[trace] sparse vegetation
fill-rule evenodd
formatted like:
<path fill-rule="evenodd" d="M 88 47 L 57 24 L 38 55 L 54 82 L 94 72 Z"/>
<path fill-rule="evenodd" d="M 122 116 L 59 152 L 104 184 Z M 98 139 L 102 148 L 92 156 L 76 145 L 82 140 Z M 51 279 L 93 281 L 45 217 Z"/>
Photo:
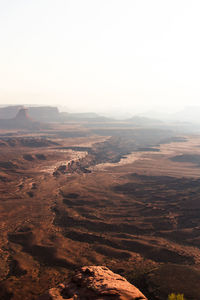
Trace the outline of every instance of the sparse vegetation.
<path fill-rule="evenodd" d="M 199 299 L 200 271 L 195 269 L 197 251 L 195 247 L 188 251 L 187 247 L 192 245 L 199 247 L 198 231 L 199 221 L 199 198 L 200 188 L 199 169 L 180 163 L 181 173 L 176 164 L 168 159 L 172 148 L 174 155 L 184 153 L 186 145 L 188 153 L 193 153 L 194 143 L 200 145 L 200 137 L 182 144 L 162 145 L 160 155 L 145 150 L 149 145 L 159 147 L 159 138 L 155 132 L 136 130 L 109 130 L 109 135 L 100 131 L 100 136 L 94 135 L 91 129 L 91 136 L 69 137 L 62 136 L 65 128 L 68 135 L 68 125 L 63 125 L 48 133 L 44 132 L 24 134 L 3 136 L 5 143 L 1 148 L 0 182 L 1 196 L 0 206 L 1 214 L 0 224 L 2 229 L 0 268 L 1 266 L 0 299 L 11 299 L 6 295 L 12 290 L 13 299 L 38 299 L 38 295 L 66 280 L 69 272 L 81 266 L 94 265 L 105 265 L 115 272 L 123 276 L 143 292 L 148 299 L 186 300 L 182 295 L 172 294 L 168 296 L 171 291 L 184 293 L 187 299 Z M 133 160 L 125 159 L 127 152 L 131 153 Z M 60 176 L 53 176 L 54 171 L 59 169 Z M 124 164 L 117 163 L 122 156 Z M 8 242 L 10 258 L 7 260 L 8 251 L 7 246 Z M 143 152 L 133 151 L 142 147 Z M 49 135 L 53 139 L 45 143 Z M 159 287 L 152 292 L 151 286 Z M 200 147 L 196 147 L 195 151 L 200 153 Z M 179 172 L 184 178 L 176 177 Z M 86 170 L 92 171 L 84 175 Z M 9 145 L 10 139 L 14 146 Z M 96 168 L 100 163 L 102 168 Z M 187 174 L 193 174 L 191 179 Z"/>
<path fill-rule="evenodd" d="M 168 296 L 168 300 L 187 300 L 185 299 L 183 294 L 178 294 L 172 293 Z"/>

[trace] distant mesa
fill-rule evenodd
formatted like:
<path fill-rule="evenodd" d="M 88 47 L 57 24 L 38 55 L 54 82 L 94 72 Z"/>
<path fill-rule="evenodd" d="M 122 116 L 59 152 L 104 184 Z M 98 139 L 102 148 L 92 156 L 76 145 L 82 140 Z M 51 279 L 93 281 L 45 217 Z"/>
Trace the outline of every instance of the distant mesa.
<path fill-rule="evenodd" d="M 32 107 L 28 107 L 28 114 L 23 111 L 20 113 L 22 118 L 27 117 L 32 119 L 32 120 L 44 123 L 61 122 L 66 122 L 71 121 L 80 122 L 103 122 L 110 121 L 111 119 L 104 117 L 92 112 L 82 113 L 76 113 L 60 112 L 57 107 L 49 106 L 30 106 Z M 0 107 L 0 119 L 12 119 L 16 118 L 16 116 L 21 109 L 24 109 L 24 107 L 20 105 L 18 105 L 14 106 Z"/>
<path fill-rule="evenodd" d="M 12 121 L 18 126 L 22 127 L 22 128 L 28 125 L 35 125 L 36 122 L 31 119 L 28 113 L 28 109 L 26 108 L 21 108 L 18 112 L 16 116 Z"/>
<path fill-rule="evenodd" d="M 21 108 L 18 112 L 15 118 L 17 120 L 21 120 L 19 121 L 30 119 L 29 115 L 28 114 L 28 109 L 26 108 Z"/>
<path fill-rule="evenodd" d="M 27 108 L 21 107 L 14 118 L 8 119 L 0 119 L 0 128 L 3 129 L 26 129 L 33 130 L 40 129 L 42 124 L 38 122 L 33 120 L 29 115 L 28 110 Z"/>
<path fill-rule="evenodd" d="M 29 113 L 30 117 L 37 121 L 42 122 L 56 122 L 61 121 L 61 116 L 59 111 L 57 107 L 46 106 L 42 106 L 40 107 L 30 107 L 29 109 Z"/>
<path fill-rule="evenodd" d="M 22 105 L 18 105 L 14 106 L 0 107 L 0 119 L 12 119 L 16 118 L 17 114 L 20 112 L 19 118 L 20 117 L 24 117 L 40 122 L 52 122 L 59 121 L 60 119 L 60 114 L 57 107 L 46 106 L 32 107 L 27 107 L 26 112 L 22 110 L 25 109 Z"/>
<path fill-rule="evenodd" d="M 1 107 L 0 110 L 0 119 L 11 119 L 15 118 L 15 117 L 20 109 L 24 107 L 21 105 L 15 105 L 17 106 L 13 106 Z"/>

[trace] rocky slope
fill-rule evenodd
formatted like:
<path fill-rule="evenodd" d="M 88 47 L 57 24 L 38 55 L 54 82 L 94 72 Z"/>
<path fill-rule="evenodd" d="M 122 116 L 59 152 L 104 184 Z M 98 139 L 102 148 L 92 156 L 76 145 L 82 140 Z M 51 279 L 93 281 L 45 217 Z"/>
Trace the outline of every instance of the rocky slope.
<path fill-rule="evenodd" d="M 106 267 L 102 266 L 87 266 L 83 267 L 78 271 L 64 284 L 60 284 L 57 288 L 51 288 L 47 294 L 39 298 L 38 300 L 47 300 L 78 299 L 82 300 L 86 299 L 103 300 L 103 299 L 134 300 L 138 300 L 147 299 L 136 287 L 131 284 L 123 277 L 113 272 Z"/>

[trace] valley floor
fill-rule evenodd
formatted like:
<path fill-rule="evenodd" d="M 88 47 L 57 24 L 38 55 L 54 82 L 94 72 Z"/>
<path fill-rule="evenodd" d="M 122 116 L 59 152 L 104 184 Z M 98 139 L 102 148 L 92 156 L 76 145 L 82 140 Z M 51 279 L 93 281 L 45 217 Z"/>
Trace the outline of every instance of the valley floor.
<path fill-rule="evenodd" d="M 5 144 L 0 146 L 1 157 L 0 166 L 0 226 L 1 230 L 0 241 L 0 280 L 0 298 L 18 300 L 35 299 L 49 288 L 65 280 L 66 276 L 76 268 L 85 265 L 105 265 L 114 271 L 124 276 L 142 290 L 151 299 L 162 299 L 172 292 L 183 292 L 187 299 L 200 299 L 200 289 L 198 285 L 200 274 L 200 205 L 199 197 L 200 191 L 200 136 L 185 136 L 181 139 L 162 142 L 161 137 L 156 134 L 148 143 L 137 139 L 137 136 L 113 137 L 109 135 L 92 134 L 85 137 L 58 137 L 44 140 L 46 144 L 41 144 L 42 138 L 35 137 L 35 145 L 24 146 L 20 140 L 29 138 L 15 136 L 15 147 L 9 144 L 9 138 L 1 142 Z M 182 279 L 178 280 L 181 269 L 192 278 L 192 283 Z M 171 281 L 170 272 L 173 272 L 175 280 Z M 193 283 L 193 292 L 189 288 Z M 166 284 L 163 288 L 163 280 Z"/>

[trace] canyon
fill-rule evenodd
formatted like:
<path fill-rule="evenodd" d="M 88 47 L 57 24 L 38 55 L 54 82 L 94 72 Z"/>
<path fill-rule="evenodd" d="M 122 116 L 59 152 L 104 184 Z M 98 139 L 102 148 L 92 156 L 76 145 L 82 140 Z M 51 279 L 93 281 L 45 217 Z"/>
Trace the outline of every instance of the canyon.
<path fill-rule="evenodd" d="M 200 186 L 199 172 L 200 136 L 176 133 L 166 129 L 128 126 L 116 121 L 114 125 L 109 122 L 103 128 L 101 122 L 69 122 L 48 124 L 48 128 L 42 126 L 36 131 L 29 128 L 1 129 L 0 136 L 0 212 L 0 226 L 1 230 L 0 241 L 0 299 L 24 300 L 35 299 L 66 280 L 78 268 L 85 266 L 103 266 L 124 277 L 138 288 L 149 299 L 166 299 L 169 293 L 184 293 L 186 299 L 198 299 L 200 295 L 199 283 L 200 273 L 200 218 L 199 214 L 200 206 L 199 198 Z"/>

